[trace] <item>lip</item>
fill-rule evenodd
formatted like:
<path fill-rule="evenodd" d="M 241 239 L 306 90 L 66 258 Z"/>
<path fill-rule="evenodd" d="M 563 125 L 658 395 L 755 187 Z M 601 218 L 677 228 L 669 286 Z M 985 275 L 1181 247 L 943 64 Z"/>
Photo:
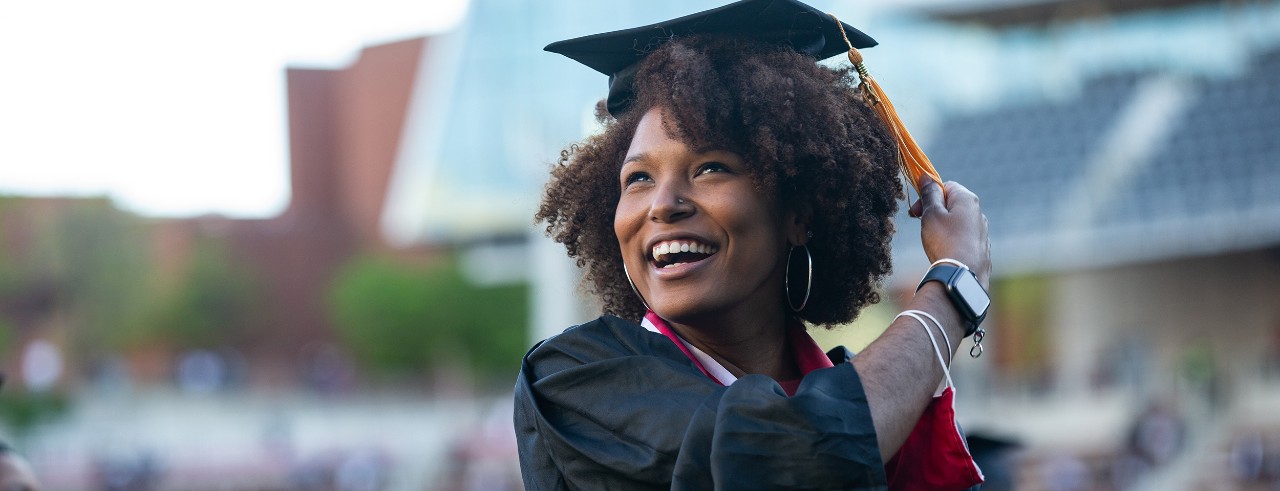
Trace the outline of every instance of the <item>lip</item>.
<path fill-rule="evenodd" d="M 650 261 L 648 268 L 657 279 L 665 281 L 669 281 L 681 279 L 689 276 L 701 269 L 708 266 L 714 260 L 714 255 L 698 261 L 690 263 L 683 263 L 673 266 L 665 268 L 660 268 L 656 267 Z"/>
<path fill-rule="evenodd" d="M 673 280 L 685 277 L 708 265 L 719 253 L 713 254 L 704 259 L 690 263 L 684 263 L 666 268 L 657 268 L 652 258 L 652 249 L 659 243 L 666 241 L 694 241 L 713 246 L 718 249 L 723 248 L 719 243 L 696 234 L 688 233 L 664 233 L 653 236 L 647 243 L 644 250 L 644 259 L 647 269 L 660 280 Z"/>

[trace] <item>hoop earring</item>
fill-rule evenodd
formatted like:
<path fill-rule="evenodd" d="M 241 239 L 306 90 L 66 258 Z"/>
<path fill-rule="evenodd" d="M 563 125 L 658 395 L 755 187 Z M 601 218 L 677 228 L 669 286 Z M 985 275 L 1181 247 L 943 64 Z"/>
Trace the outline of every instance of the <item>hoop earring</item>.
<path fill-rule="evenodd" d="M 807 245 L 802 245 L 806 253 L 808 264 L 808 272 L 805 284 L 805 290 L 804 297 L 801 303 L 798 307 L 794 305 L 790 291 L 789 281 L 790 279 L 790 267 L 792 254 L 798 246 L 792 246 L 788 253 L 786 273 L 784 279 L 784 287 L 788 306 L 794 312 L 799 312 L 804 309 L 810 296 L 813 273 L 813 259 Z"/>
<path fill-rule="evenodd" d="M 634 284 L 629 275 L 629 271 L 626 266 L 624 261 L 623 267 L 624 269 L 624 273 L 633 292 L 640 300 L 646 309 L 647 310 L 652 310 L 648 305 L 644 298 L 640 293 Z"/>

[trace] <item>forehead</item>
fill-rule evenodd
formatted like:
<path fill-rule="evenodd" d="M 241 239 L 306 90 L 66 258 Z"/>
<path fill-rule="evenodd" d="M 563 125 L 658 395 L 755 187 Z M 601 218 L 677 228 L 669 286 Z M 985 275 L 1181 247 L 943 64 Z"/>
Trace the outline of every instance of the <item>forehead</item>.
<path fill-rule="evenodd" d="M 663 111 L 656 107 L 647 111 L 639 120 L 633 133 L 627 153 L 627 160 L 631 159 L 634 155 L 656 145 L 662 145 L 674 140 L 671 129 L 668 128 L 667 119 Z"/>
<path fill-rule="evenodd" d="M 687 125 L 682 125 L 670 112 L 658 107 L 654 107 L 647 110 L 638 121 L 632 134 L 626 156 L 627 160 L 639 153 L 649 151 L 655 147 L 675 144 L 692 153 L 706 153 L 714 151 L 726 151 L 736 154 L 740 153 L 723 145 L 716 145 L 708 138 L 694 138 L 687 129 Z"/>

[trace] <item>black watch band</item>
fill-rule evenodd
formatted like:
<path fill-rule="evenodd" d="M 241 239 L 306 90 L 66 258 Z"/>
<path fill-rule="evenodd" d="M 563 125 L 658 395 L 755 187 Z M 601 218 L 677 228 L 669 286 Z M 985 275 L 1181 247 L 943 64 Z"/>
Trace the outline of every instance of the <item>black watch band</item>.
<path fill-rule="evenodd" d="M 990 303 L 990 296 L 977 280 L 976 275 L 967 268 L 949 263 L 936 263 L 929 270 L 916 288 L 917 291 L 930 281 L 937 281 L 942 283 L 949 299 L 965 321 L 965 337 L 973 335 L 986 316 Z"/>

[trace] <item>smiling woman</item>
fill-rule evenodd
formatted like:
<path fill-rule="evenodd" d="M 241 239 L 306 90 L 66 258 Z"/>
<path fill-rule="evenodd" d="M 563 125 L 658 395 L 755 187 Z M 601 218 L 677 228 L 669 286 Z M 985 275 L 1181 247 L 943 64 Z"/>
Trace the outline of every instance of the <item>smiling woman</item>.
<path fill-rule="evenodd" d="M 749 169 L 738 154 L 724 150 L 698 152 L 666 133 L 663 110 L 656 108 L 647 111 L 638 125 L 620 173 L 623 183 L 614 217 L 614 229 L 627 273 L 649 308 L 662 313 L 666 320 L 684 324 L 704 318 L 740 325 L 732 316 L 756 317 L 757 312 L 745 312 L 737 307 L 743 304 L 763 306 L 777 301 L 777 287 L 782 281 L 782 265 L 776 260 L 787 248 L 783 229 L 803 243 L 803 227 L 792 212 L 786 225 L 773 196 L 756 188 Z"/>
<path fill-rule="evenodd" d="M 879 300 L 874 287 L 889 271 L 889 241 L 900 191 L 895 143 L 854 86 L 853 70 L 823 68 L 814 61 L 844 51 L 842 30 L 850 34 L 850 44 L 874 45 L 870 38 L 805 5 L 789 0 L 748 0 L 653 26 L 571 40 L 548 46 L 611 75 L 610 95 L 598 111 L 605 131 L 564 152 L 551 177 L 537 217 L 586 271 L 586 278 L 608 315 L 540 343 L 526 355 L 516 389 L 516 425 L 527 489 L 883 489 L 963 489 L 982 480 L 950 418 L 949 392 L 931 397 L 945 373 L 945 362 L 981 319 L 934 281 L 924 282 L 905 313 L 855 359 L 841 348 L 824 355 L 806 332 L 806 326 L 850 322 L 864 306 Z M 922 242 L 948 288 L 956 277 L 988 281 L 986 223 L 973 194 L 957 184 L 928 181 L 913 215 L 922 217 Z M 622 61 L 600 61 L 613 45 Z"/>
<path fill-rule="evenodd" d="M 624 218 L 626 179 L 621 164 L 653 163 L 656 157 L 637 145 L 653 145 L 660 139 L 679 144 L 690 152 L 713 152 L 734 157 L 740 175 L 765 198 L 787 206 L 794 219 L 803 216 L 805 232 L 828 238 L 809 244 L 808 252 L 825 267 L 814 271 L 811 304 L 799 314 L 810 323 L 829 325 L 851 321 L 862 307 L 877 300 L 872 283 L 890 271 L 889 240 L 892 233 L 891 218 L 901 194 L 891 140 L 851 86 L 852 70 L 834 71 L 816 65 L 812 57 L 769 43 L 743 44 L 742 40 L 723 36 L 700 37 L 695 44 L 675 43 L 644 58 L 634 82 L 636 96 L 628 110 L 603 115 L 608 130 L 566 153 L 556 169 L 537 218 L 547 222 L 549 231 L 586 265 L 588 278 L 609 313 L 638 319 L 646 308 L 621 278 L 625 278 L 617 236 L 597 232 L 616 226 L 614 220 Z M 619 203 L 617 216 L 598 204 Z M 662 110 L 648 118 L 651 108 Z"/>

